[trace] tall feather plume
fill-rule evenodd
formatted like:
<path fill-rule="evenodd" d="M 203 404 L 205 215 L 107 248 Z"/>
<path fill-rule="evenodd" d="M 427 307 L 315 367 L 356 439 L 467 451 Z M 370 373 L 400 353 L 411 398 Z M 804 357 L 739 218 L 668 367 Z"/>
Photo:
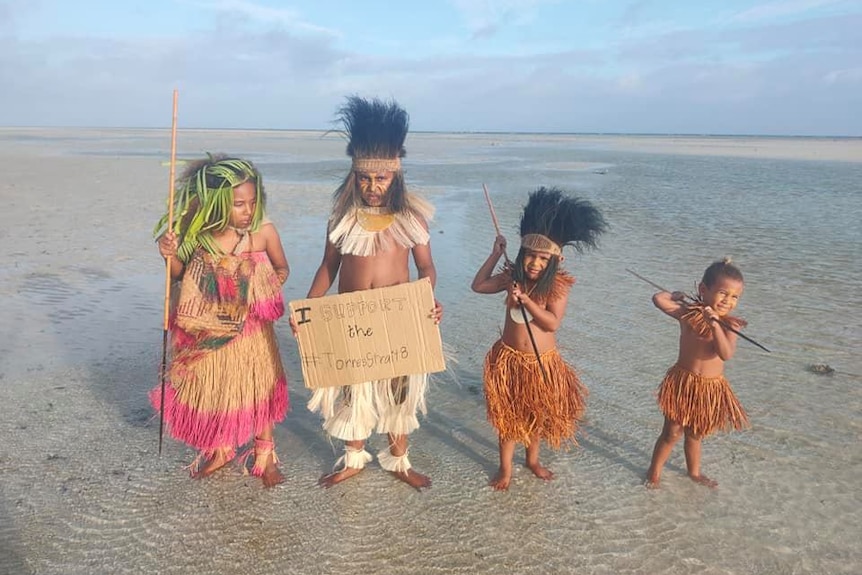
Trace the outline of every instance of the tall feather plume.
<path fill-rule="evenodd" d="M 546 236 L 562 247 L 567 245 L 572 247 L 581 253 L 588 248 L 596 248 L 598 238 L 607 228 L 607 224 L 600 211 L 588 201 L 575 197 L 565 195 L 562 190 L 554 187 L 550 188 L 541 187 L 529 194 L 529 199 L 523 211 L 520 223 L 520 235 L 539 234 Z"/>
<path fill-rule="evenodd" d="M 409 117 L 406 111 L 394 101 L 386 102 L 376 98 L 368 100 L 357 96 L 349 96 L 344 106 L 339 109 L 338 118 L 344 126 L 343 135 L 348 140 L 347 155 L 356 158 L 397 158 L 404 157 L 406 153 L 404 145 L 409 125 Z"/>

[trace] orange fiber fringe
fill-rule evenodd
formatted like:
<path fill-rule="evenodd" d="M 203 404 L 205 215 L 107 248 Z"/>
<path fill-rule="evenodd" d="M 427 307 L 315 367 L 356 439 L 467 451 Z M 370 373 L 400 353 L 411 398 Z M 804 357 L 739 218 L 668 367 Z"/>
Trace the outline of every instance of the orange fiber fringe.
<path fill-rule="evenodd" d="M 681 316 L 681 320 L 685 322 L 700 336 L 706 338 L 711 337 L 712 333 L 712 328 L 710 323 L 703 316 L 703 312 L 705 305 L 700 303 L 687 304 L 688 310 Z M 732 316 L 726 316 L 721 319 L 735 329 L 741 329 L 747 326 L 747 322 L 741 318 Z"/>
<path fill-rule="evenodd" d="M 550 381 L 545 382 L 534 352 L 520 352 L 499 341 L 493 345 L 485 360 L 484 373 L 484 386 L 488 419 L 497 431 L 501 440 L 513 440 L 528 445 L 535 434 L 554 449 L 559 449 L 565 441 L 577 446 L 575 435 L 578 429 L 578 422 L 584 413 L 587 390 L 580 381 L 574 369 L 565 363 L 556 349 L 541 353 L 541 360 Z"/>
<path fill-rule="evenodd" d="M 658 403 L 663 414 L 669 419 L 691 430 L 697 436 L 704 437 L 718 430 L 742 429 L 749 426 L 747 415 L 732 390 L 728 381 L 722 376 L 709 378 L 700 376 L 674 365 L 668 371 L 659 388 L 658 395 Z"/>

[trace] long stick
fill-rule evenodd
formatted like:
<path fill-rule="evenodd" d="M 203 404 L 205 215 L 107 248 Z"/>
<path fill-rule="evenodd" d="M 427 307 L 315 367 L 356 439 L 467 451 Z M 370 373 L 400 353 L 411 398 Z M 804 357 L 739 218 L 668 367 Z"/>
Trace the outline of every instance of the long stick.
<path fill-rule="evenodd" d="M 163 330 L 162 355 L 160 373 L 160 411 L 158 452 L 161 456 L 164 430 L 164 412 L 167 360 L 168 334 L 169 330 L 171 277 L 172 257 L 167 256 L 166 261 Z M 172 231 L 173 222 L 176 158 L 176 138 L 178 90 L 174 89 L 173 94 L 172 117 L 170 162 L 167 231 Z"/>
<path fill-rule="evenodd" d="M 725 328 L 767 352 L 771 351 L 751 338 L 742 333 L 741 331 L 737 330 L 727 323 L 719 318 L 715 320 Z M 633 271 L 627 268 L 626 271 L 657 289 L 661 291 L 667 292 L 668 290 Z M 685 293 L 687 299 L 694 301 L 692 297 Z"/>
<path fill-rule="evenodd" d="M 548 376 L 545 370 L 537 344 L 528 319 L 526 310 L 523 303 L 519 302 L 519 306 L 530 341 L 546 385 L 550 385 Z M 501 235 L 499 224 L 490 196 L 487 186 L 483 182 L 483 189 L 486 201 L 488 205 L 497 236 Z M 507 264 L 512 265 L 505 250 L 503 254 Z"/>

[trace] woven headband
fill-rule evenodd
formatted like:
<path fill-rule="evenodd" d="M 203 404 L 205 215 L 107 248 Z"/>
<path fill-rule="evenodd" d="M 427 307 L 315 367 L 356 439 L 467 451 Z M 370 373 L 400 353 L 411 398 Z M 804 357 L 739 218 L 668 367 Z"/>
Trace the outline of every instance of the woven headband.
<path fill-rule="evenodd" d="M 553 255 L 559 256 L 562 254 L 562 250 L 560 246 L 546 236 L 539 234 L 525 234 L 522 238 L 521 247 L 530 250 L 549 253 Z"/>
<path fill-rule="evenodd" d="M 354 158 L 352 164 L 353 170 L 371 173 L 385 171 L 396 171 L 400 170 L 401 166 L 400 158 L 394 158 L 390 159 L 384 158 Z"/>

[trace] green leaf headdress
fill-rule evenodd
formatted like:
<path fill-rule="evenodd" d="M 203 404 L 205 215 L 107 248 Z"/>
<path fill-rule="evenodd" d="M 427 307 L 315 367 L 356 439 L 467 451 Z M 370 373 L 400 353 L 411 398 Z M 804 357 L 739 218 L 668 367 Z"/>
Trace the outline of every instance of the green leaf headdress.
<path fill-rule="evenodd" d="M 212 255 L 222 255 L 222 251 L 212 237 L 212 233 L 226 229 L 229 225 L 233 202 L 233 188 L 247 182 L 254 182 L 256 189 L 256 206 L 249 231 L 257 231 L 263 219 L 265 210 L 265 194 L 261 175 L 250 161 L 226 156 L 208 154 L 207 158 L 192 162 L 178 179 L 174 209 L 176 216 L 170 226 L 180 239 L 177 257 L 186 264 L 199 245 Z M 154 230 L 154 236 L 159 237 L 167 231 L 169 225 L 167 213 L 161 217 Z"/>

